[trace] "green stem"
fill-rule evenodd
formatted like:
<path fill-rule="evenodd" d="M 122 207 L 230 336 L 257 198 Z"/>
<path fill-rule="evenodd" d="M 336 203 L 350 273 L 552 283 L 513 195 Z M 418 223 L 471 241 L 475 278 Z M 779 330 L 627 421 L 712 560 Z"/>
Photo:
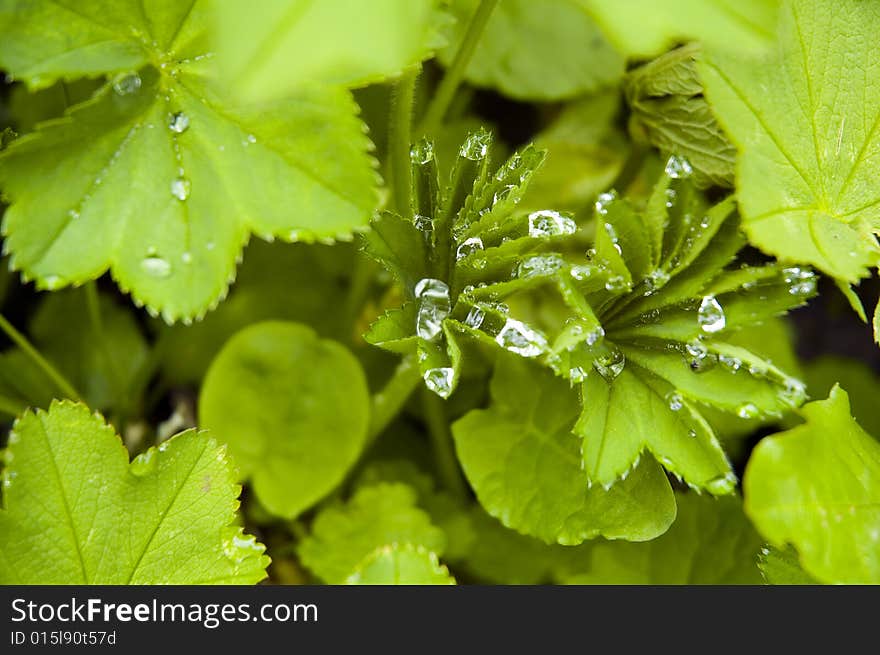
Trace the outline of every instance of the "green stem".
<path fill-rule="evenodd" d="M 4 316 L 0 313 L 0 328 L 46 375 L 66 397 L 75 400 L 80 400 L 80 395 L 69 381 L 28 341 L 26 337 L 15 328 Z"/>
<path fill-rule="evenodd" d="M 460 84 L 467 66 L 472 58 L 481 35 L 496 5 L 499 0 L 481 0 L 470 22 L 451 64 L 436 91 L 423 119 L 418 134 L 432 134 L 442 122 Z"/>
<path fill-rule="evenodd" d="M 0 395 L 0 413 L 7 414 L 13 417 L 17 417 L 25 407 L 24 404 L 4 395 Z"/>
<path fill-rule="evenodd" d="M 417 366 L 411 357 L 405 357 L 400 363 L 392 376 L 381 390 L 373 396 L 371 418 L 369 432 L 369 440 L 372 441 L 376 439 L 399 413 L 410 396 L 421 380 Z"/>
<path fill-rule="evenodd" d="M 368 295 L 378 266 L 371 259 L 361 252 L 356 252 L 355 260 L 347 294 L 346 293 L 344 320 L 340 329 L 339 338 L 346 343 L 351 343 L 354 339 L 355 332 L 354 327 Z"/>
<path fill-rule="evenodd" d="M 444 401 L 426 387 L 422 388 L 422 396 L 424 416 L 431 439 L 434 456 L 440 478 L 446 489 L 458 499 L 465 502 L 468 498 L 468 489 L 463 477 L 455 454 Z"/>
<path fill-rule="evenodd" d="M 617 190 L 623 196 L 626 191 L 640 173 L 649 149 L 645 146 L 637 143 L 633 143 L 628 156 L 612 185 L 612 188 Z"/>
<path fill-rule="evenodd" d="M 133 399 L 140 399 L 154 374 L 161 364 L 169 341 L 170 329 L 166 327 L 160 332 L 142 365 L 137 370 L 129 383 L 126 396 L 128 400 L 124 415 L 120 417 L 120 422 L 127 417 L 132 407 Z M 120 414 L 124 413 L 120 409 Z"/>
<path fill-rule="evenodd" d="M 393 87 L 389 129 L 389 156 L 393 194 L 393 205 L 401 215 L 408 215 L 410 211 L 412 187 L 410 150 L 412 139 L 412 120 L 416 83 L 421 67 L 414 67 L 405 71 Z"/>

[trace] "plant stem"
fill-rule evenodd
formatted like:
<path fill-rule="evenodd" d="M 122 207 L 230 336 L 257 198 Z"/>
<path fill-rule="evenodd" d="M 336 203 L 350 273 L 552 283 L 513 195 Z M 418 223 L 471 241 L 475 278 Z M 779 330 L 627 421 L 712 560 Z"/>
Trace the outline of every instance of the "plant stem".
<path fill-rule="evenodd" d="M 8 416 L 17 417 L 25 407 L 23 403 L 15 401 L 14 399 L 4 395 L 0 395 L 0 413 L 10 415 Z"/>
<path fill-rule="evenodd" d="M 393 194 L 393 205 L 400 214 L 408 215 L 411 204 L 411 190 L 412 184 L 411 175 L 410 152 L 412 137 L 412 120 L 416 83 L 421 67 L 413 67 L 403 72 L 393 88 L 389 128 L 389 156 Z"/>
<path fill-rule="evenodd" d="M 68 380 L 29 342 L 27 338 L 14 327 L 4 316 L 0 313 L 0 328 L 47 376 L 66 397 L 75 400 L 80 400 L 80 395 Z"/>
<path fill-rule="evenodd" d="M 422 387 L 422 396 L 424 416 L 431 439 L 435 460 L 440 478 L 447 490 L 460 500 L 464 501 L 468 500 L 468 490 L 457 461 L 447 418 L 444 401 L 426 387 Z"/>
<path fill-rule="evenodd" d="M 460 84 L 467 66 L 473 55 L 482 33 L 496 5 L 499 0 L 481 0 L 470 22 L 451 64 L 437 89 L 418 130 L 419 134 L 426 134 L 433 133 L 442 122 Z"/>
<path fill-rule="evenodd" d="M 636 143 L 632 143 L 629 154 L 616 178 L 612 184 L 612 188 L 617 190 L 622 196 L 626 191 L 640 173 L 646 157 L 648 150 L 646 146 Z"/>
<path fill-rule="evenodd" d="M 380 391 L 373 395 L 371 416 L 368 440 L 371 442 L 377 438 L 398 414 L 420 381 L 418 369 L 412 357 L 405 357 L 400 363 L 391 377 Z"/>

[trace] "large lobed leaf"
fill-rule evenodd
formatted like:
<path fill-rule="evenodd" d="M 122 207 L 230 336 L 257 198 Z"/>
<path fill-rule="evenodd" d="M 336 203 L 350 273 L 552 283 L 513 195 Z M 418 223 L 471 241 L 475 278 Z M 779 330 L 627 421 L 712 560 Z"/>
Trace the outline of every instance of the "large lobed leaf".
<path fill-rule="evenodd" d="M 751 456 L 744 478 L 745 510 L 760 532 L 775 546 L 794 545 L 800 556 L 800 562 L 806 572 L 823 582 L 880 584 L 880 444 L 863 430 L 851 416 L 848 395 L 839 387 L 834 387 L 828 399 L 810 403 L 801 410 L 807 423 L 785 432 L 765 438 L 758 445 Z"/>
<path fill-rule="evenodd" d="M 224 84 L 214 71 L 214 58 L 205 41 L 207 18 L 202 0 L 187 6 L 152 4 L 143 14 L 131 0 L 117 3 L 91 2 L 73 8 L 57 3 L 9 2 L 0 10 L 0 30 L 13 36 L 0 42 L 0 65 L 36 88 L 60 78 L 120 72 L 85 102 L 16 142 L 0 155 L 0 183 L 10 205 L 2 226 L 13 265 L 41 288 L 54 289 L 96 278 L 109 269 L 121 288 L 169 322 L 201 316 L 223 296 L 249 234 L 298 241 L 345 239 L 364 226 L 376 202 L 376 177 L 353 99 L 343 88 L 303 84 L 282 99 L 257 105 L 231 102 L 220 90 Z"/>
<path fill-rule="evenodd" d="M 130 463 L 126 450 L 112 428 L 81 404 L 54 402 L 48 411 L 27 412 L 13 427 L 5 455 L 4 484 L 4 508 L 0 513 L 0 584 L 253 584 L 264 578 L 268 559 L 261 544 L 234 525 L 239 487 L 224 448 L 204 434 L 189 430 L 142 454 Z"/>
<path fill-rule="evenodd" d="M 243 476 L 252 480 L 254 493 L 267 510 L 280 517 L 293 518 L 332 490 L 356 462 L 366 443 L 370 400 L 365 377 L 358 360 L 340 343 L 321 339 L 308 327 L 292 322 L 266 321 L 245 328 L 228 340 L 206 374 L 199 401 L 200 424 L 209 429 L 228 445 L 241 468 Z"/>
<path fill-rule="evenodd" d="M 880 54 L 874 46 L 874 37 L 880 28 L 880 4 L 853 0 L 830 3 L 819 0 L 787 0 L 780 14 L 777 46 L 758 58 L 744 58 L 715 52 L 700 68 L 710 103 L 741 152 L 737 170 L 737 188 L 746 230 L 753 244 L 781 258 L 811 263 L 839 280 L 852 283 L 868 274 L 868 268 L 880 262 L 880 248 L 874 235 L 880 230 L 880 188 L 875 171 L 880 157 L 880 87 L 872 81 L 880 74 Z"/>

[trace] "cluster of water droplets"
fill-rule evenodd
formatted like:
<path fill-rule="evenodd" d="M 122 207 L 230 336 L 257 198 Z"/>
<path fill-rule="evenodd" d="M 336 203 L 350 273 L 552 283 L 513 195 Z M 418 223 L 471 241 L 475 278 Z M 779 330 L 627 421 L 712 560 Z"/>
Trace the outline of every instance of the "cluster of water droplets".
<path fill-rule="evenodd" d="M 682 179 L 690 177 L 693 173 L 693 169 L 690 163 L 684 158 L 673 155 L 668 159 L 664 170 L 666 175 L 670 178 L 675 179 Z"/>
<path fill-rule="evenodd" d="M 692 371 L 700 373 L 710 370 L 718 363 L 718 356 L 714 353 L 699 339 L 694 339 L 684 345 L 684 355 L 686 360 Z"/>
<path fill-rule="evenodd" d="M 515 273 L 516 277 L 522 279 L 526 279 L 538 276 L 547 276 L 552 275 L 561 270 L 565 267 L 565 262 L 561 256 L 554 253 L 549 254 L 535 255 L 526 258 L 518 263 Z"/>
<path fill-rule="evenodd" d="M 424 278 L 417 283 L 414 290 L 414 294 L 418 302 L 418 306 L 416 322 L 416 332 L 419 337 L 428 341 L 435 340 L 442 330 L 442 323 L 448 316 L 451 308 L 450 303 L 450 293 L 448 285 L 441 280 L 430 278 Z"/>
<path fill-rule="evenodd" d="M 600 216 L 604 216 L 608 214 L 608 205 L 615 201 L 617 197 L 616 191 L 610 191 L 599 194 L 595 203 L 595 210 Z"/>
<path fill-rule="evenodd" d="M 815 273 L 810 269 L 798 267 L 789 267 L 782 270 L 784 280 L 789 286 L 789 294 L 797 296 L 808 296 L 816 293 L 817 281 Z"/>

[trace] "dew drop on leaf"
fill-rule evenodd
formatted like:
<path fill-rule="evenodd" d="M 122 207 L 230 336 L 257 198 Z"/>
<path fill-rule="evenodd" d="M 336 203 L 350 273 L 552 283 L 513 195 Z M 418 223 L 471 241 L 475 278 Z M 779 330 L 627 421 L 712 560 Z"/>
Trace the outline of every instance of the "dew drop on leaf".
<path fill-rule="evenodd" d="M 536 357 L 547 350 L 548 344 L 546 337 L 541 333 L 514 319 L 508 318 L 495 339 L 498 344 L 507 350 L 527 358 Z"/>
<path fill-rule="evenodd" d="M 614 191 L 610 191 L 599 194 L 595 203 L 595 208 L 597 213 L 602 216 L 607 215 L 608 211 L 607 206 L 614 201 L 618 197 Z"/>
<path fill-rule="evenodd" d="M 191 181 L 184 177 L 178 177 L 173 180 L 170 187 L 172 195 L 181 201 L 185 201 L 189 197 L 191 190 Z"/>
<path fill-rule="evenodd" d="M 815 273 L 811 270 L 798 267 L 790 267 L 782 270 L 785 282 L 789 285 L 789 294 L 796 295 L 806 296 L 815 293 L 817 284 Z"/>
<path fill-rule="evenodd" d="M 474 161 L 480 161 L 486 157 L 491 140 L 490 133 L 482 130 L 469 135 L 461 147 L 459 153 L 461 157 Z"/>
<path fill-rule="evenodd" d="M 706 346 L 698 338 L 687 343 L 684 350 L 686 359 L 690 367 L 694 372 L 699 373 L 707 371 L 714 367 L 718 360 L 718 358 L 715 354 L 710 352 Z"/>
<path fill-rule="evenodd" d="M 626 291 L 628 287 L 627 283 L 624 277 L 619 275 L 615 275 L 610 277 L 609 277 L 605 284 L 606 290 L 612 293 L 620 293 Z"/>
<path fill-rule="evenodd" d="M 478 237 L 472 237 L 467 239 L 458 246 L 456 252 L 456 260 L 460 260 L 475 252 L 483 250 L 484 246 L 482 240 Z"/>
<path fill-rule="evenodd" d="M 189 116 L 182 112 L 178 112 L 171 115 L 169 119 L 168 126 L 171 131 L 179 134 L 185 132 L 188 128 L 190 124 Z"/>
<path fill-rule="evenodd" d="M 740 369 L 742 365 L 742 361 L 736 357 L 723 354 L 719 354 L 718 359 L 719 363 L 727 370 L 734 373 Z"/>
<path fill-rule="evenodd" d="M 707 482 L 705 486 L 707 491 L 714 495 L 722 495 L 731 493 L 736 488 L 737 480 L 736 476 L 731 471 L 721 476 L 714 478 Z"/>
<path fill-rule="evenodd" d="M 759 409 L 752 403 L 748 402 L 744 403 L 738 407 L 736 413 L 738 417 L 745 419 L 750 419 L 757 418 L 760 413 Z"/>
<path fill-rule="evenodd" d="M 583 281 L 591 277 L 597 269 L 593 266 L 589 265 L 575 265 L 570 268 L 570 274 L 572 278 L 579 281 Z"/>
<path fill-rule="evenodd" d="M 676 391 L 672 391 L 667 394 L 665 398 L 670 409 L 671 410 L 676 412 L 681 410 L 684 405 L 684 401 L 682 395 Z"/>
<path fill-rule="evenodd" d="M 442 328 L 442 321 L 448 316 L 450 309 L 450 300 L 449 287 L 443 281 L 431 278 L 426 278 L 419 281 L 416 285 L 414 291 L 415 296 L 419 301 L 416 323 L 416 332 L 419 337 L 426 340 L 432 340 L 438 336 Z"/>
<path fill-rule="evenodd" d="M 577 226 L 573 219 L 558 212 L 553 210 L 542 210 L 531 213 L 528 218 L 529 224 L 529 236 L 534 238 L 560 236 L 569 235 L 576 232 Z"/>
<path fill-rule="evenodd" d="M 166 278 L 170 276 L 172 271 L 171 264 L 166 260 L 158 256 L 152 255 L 144 258 L 140 264 L 142 270 L 150 276 L 158 278 Z"/>
<path fill-rule="evenodd" d="M 656 269 L 648 275 L 644 282 L 645 286 L 644 296 L 648 296 L 660 289 L 668 283 L 670 276 L 667 272 L 661 269 Z"/>
<path fill-rule="evenodd" d="M 726 326 L 726 317 L 721 305 L 714 296 L 704 296 L 700 304 L 698 311 L 698 323 L 704 332 L 712 334 L 723 330 Z"/>
<path fill-rule="evenodd" d="M 480 328 L 485 317 L 485 312 L 479 307 L 475 306 L 470 309 L 464 322 L 469 327 L 476 329 Z"/>
<path fill-rule="evenodd" d="M 625 357 L 622 351 L 615 347 L 608 353 L 594 360 L 593 367 L 607 382 L 611 383 L 621 374 L 625 367 Z"/>
<path fill-rule="evenodd" d="M 131 472 L 136 476 L 141 477 L 149 474 L 156 469 L 157 462 L 156 451 L 151 449 L 141 454 L 132 461 L 130 467 Z"/>
<path fill-rule="evenodd" d="M 691 165 L 686 159 L 673 155 L 668 160 L 664 169 L 667 176 L 673 179 L 680 179 L 689 177 L 693 174 L 693 169 Z"/>
<path fill-rule="evenodd" d="M 422 139 L 417 143 L 413 144 L 410 150 L 410 156 L 412 163 L 422 165 L 427 164 L 434 159 L 434 143 L 427 139 Z"/>
<path fill-rule="evenodd" d="M 450 367 L 440 367 L 427 370 L 424 374 L 423 378 L 426 385 L 432 392 L 443 398 L 447 398 L 452 394 L 454 370 Z"/>
<path fill-rule="evenodd" d="M 121 96 L 133 94 L 141 88 L 142 82 L 140 76 L 135 72 L 130 72 L 117 75 L 113 81 L 113 88 L 116 93 Z"/>

